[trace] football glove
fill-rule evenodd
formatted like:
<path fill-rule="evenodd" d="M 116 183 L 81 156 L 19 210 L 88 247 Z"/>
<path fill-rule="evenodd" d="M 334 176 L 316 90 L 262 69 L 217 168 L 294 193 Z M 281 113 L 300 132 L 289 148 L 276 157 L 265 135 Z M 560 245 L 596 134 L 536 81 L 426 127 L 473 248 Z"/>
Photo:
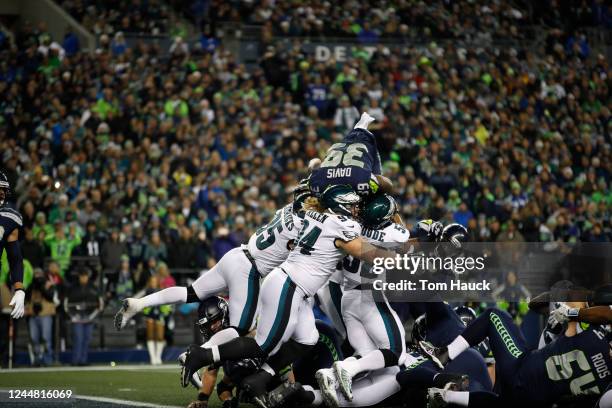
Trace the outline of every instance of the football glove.
<path fill-rule="evenodd" d="M 578 317 L 578 309 L 569 307 L 566 303 L 560 302 L 555 302 L 552 310 L 549 316 L 560 324 L 563 324 L 567 322 L 572 318 Z"/>
<path fill-rule="evenodd" d="M 24 316 L 24 306 L 25 292 L 21 289 L 17 289 L 12 299 L 9 304 L 9 306 L 13 306 L 13 309 L 11 313 L 11 318 L 18 319 Z"/>

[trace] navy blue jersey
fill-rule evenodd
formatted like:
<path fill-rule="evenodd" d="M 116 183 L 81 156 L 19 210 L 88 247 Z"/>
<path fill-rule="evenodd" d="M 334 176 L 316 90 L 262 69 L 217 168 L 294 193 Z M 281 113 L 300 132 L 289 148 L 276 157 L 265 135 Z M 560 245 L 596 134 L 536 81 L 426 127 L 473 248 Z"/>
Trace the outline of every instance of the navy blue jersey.
<path fill-rule="evenodd" d="M 527 396 L 529 401 L 547 403 L 554 402 L 560 397 L 566 395 L 602 394 L 612 380 L 612 370 L 611 349 L 612 333 L 600 326 L 593 326 L 587 330 L 572 337 L 563 336 L 541 349 L 533 351 L 524 357 L 517 374 L 514 394 Z"/>
<path fill-rule="evenodd" d="M 313 170 L 310 180 L 310 189 L 317 195 L 322 193 L 329 186 L 346 184 L 352 186 L 357 193 L 365 195 L 378 192 L 378 184 L 375 175 L 381 173 L 381 163 L 374 135 L 369 131 L 362 129 L 353 129 L 342 141 L 331 146 L 319 169 Z"/>
<path fill-rule="evenodd" d="M 0 257 L 7 242 L 8 237 L 13 233 L 15 229 L 19 229 L 22 228 L 23 224 L 22 218 L 19 212 L 11 208 L 7 207 L 0 207 Z"/>

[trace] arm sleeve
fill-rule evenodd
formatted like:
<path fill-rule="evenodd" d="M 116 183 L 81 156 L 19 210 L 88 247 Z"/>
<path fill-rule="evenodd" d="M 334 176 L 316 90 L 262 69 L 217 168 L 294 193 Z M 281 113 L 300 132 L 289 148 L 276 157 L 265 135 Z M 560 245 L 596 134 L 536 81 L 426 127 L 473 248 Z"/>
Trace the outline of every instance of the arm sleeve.
<path fill-rule="evenodd" d="M 6 247 L 7 257 L 10 269 L 11 281 L 13 285 L 18 282 L 21 283 L 23 282 L 23 258 L 21 253 L 19 241 L 6 242 Z"/>

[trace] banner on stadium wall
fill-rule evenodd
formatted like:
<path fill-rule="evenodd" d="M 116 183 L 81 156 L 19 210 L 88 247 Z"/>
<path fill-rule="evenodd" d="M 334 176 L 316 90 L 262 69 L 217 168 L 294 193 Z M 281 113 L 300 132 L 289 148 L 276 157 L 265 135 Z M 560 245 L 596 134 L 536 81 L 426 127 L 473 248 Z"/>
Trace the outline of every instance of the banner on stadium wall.
<path fill-rule="evenodd" d="M 317 62 L 325 62 L 331 59 L 339 62 L 343 62 L 359 53 L 364 53 L 369 57 L 376 51 L 377 45 L 366 44 L 344 41 L 335 41 L 304 41 L 300 43 L 300 48 L 302 52 L 308 55 L 313 55 Z M 280 39 L 274 44 L 278 51 L 283 52 L 288 51 L 295 46 L 292 39 Z M 253 55 L 254 51 L 259 49 L 259 44 L 252 42 L 242 42 L 241 49 L 249 59 L 248 55 Z M 399 43 L 384 43 L 382 45 L 390 50 L 394 50 L 406 45 Z"/>

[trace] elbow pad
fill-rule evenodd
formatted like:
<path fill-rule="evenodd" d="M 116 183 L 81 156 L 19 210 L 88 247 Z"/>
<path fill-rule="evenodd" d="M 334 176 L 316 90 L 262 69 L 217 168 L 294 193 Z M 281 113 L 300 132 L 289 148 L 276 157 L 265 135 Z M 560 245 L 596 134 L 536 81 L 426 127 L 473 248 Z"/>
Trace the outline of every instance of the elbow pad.
<path fill-rule="evenodd" d="M 20 248 L 20 245 L 18 241 L 14 241 L 10 242 L 7 242 L 6 247 L 7 257 L 10 269 L 11 281 L 13 285 L 18 282 L 23 282 L 23 275 L 24 271 L 23 266 L 23 259 Z"/>

